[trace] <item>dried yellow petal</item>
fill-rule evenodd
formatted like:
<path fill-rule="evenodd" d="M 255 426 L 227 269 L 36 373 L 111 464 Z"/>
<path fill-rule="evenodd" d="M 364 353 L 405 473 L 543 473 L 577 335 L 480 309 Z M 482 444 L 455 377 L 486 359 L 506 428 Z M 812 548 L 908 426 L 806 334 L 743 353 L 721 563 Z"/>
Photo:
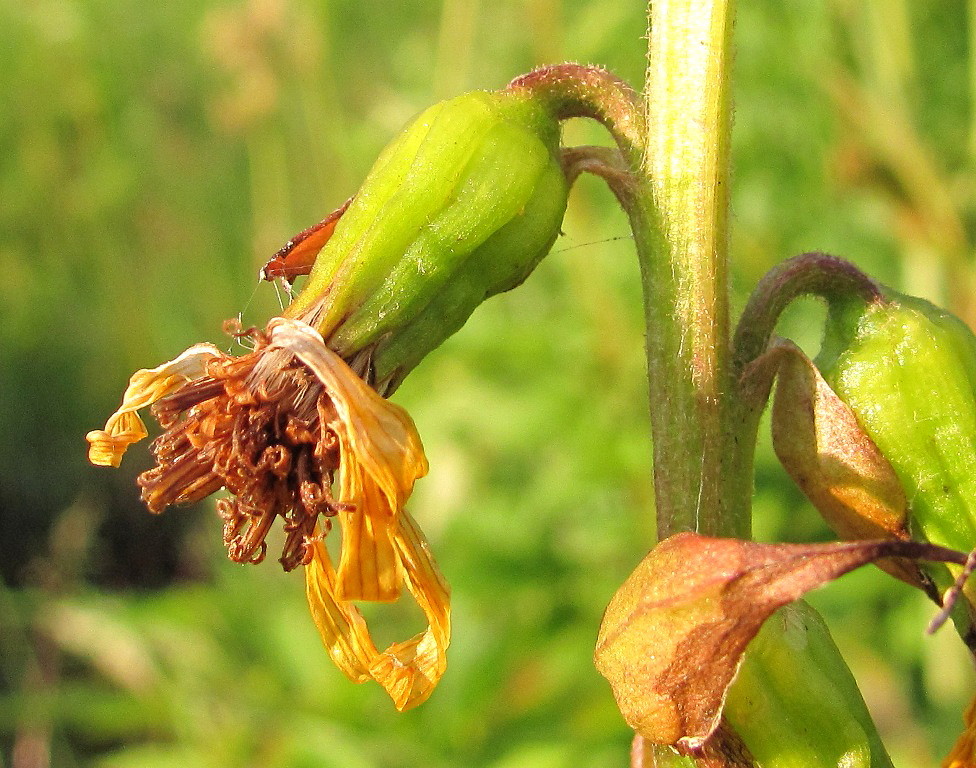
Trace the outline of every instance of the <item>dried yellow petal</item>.
<path fill-rule="evenodd" d="M 137 411 L 170 394 L 187 382 L 203 376 L 206 363 L 212 358 L 220 356 L 219 350 L 211 344 L 201 343 L 188 348 L 176 358 L 152 369 L 141 369 L 132 375 L 119 408 L 107 421 L 104 429 L 89 432 L 86 437 L 90 444 L 89 461 L 94 465 L 118 467 L 128 446 L 146 437 L 148 433 Z"/>
<path fill-rule="evenodd" d="M 428 620 L 428 628 L 406 641 L 392 645 L 380 653 L 374 645 L 365 622 L 354 604 L 337 596 L 337 577 L 324 543 L 316 542 L 312 561 L 306 569 L 307 595 L 311 613 L 324 644 L 335 664 L 354 682 L 362 682 L 371 678 L 382 685 L 400 711 L 414 707 L 427 699 L 446 669 L 446 651 L 450 641 L 450 620 L 449 591 L 431 556 L 427 542 L 408 513 L 401 510 L 394 540 L 406 585 Z"/>
<path fill-rule="evenodd" d="M 338 516 L 342 531 L 342 548 L 338 569 L 338 598 L 345 600 L 360 600 L 376 602 L 392 602 L 400 596 L 402 580 L 394 543 L 398 511 L 390 507 L 388 499 L 370 476 L 363 473 L 355 455 L 347 447 L 343 439 L 340 491 L 339 498 L 350 507 L 340 511 Z"/>
<path fill-rule="evenodd" d="M 311 370 L 330 396 L 336 413 L 335 422 L 331 425 L 340 439 L 339 500 L 349 508 L 339 514 L 343 535 L 343 547 L 337 574 L 336 596 L 343 600 L 393 601 L 399 596 L 402 580 L 394 548 L 397 517 L 410 494 L 416 480 L 426 474 L 428 465 L 413 421 L 405 410 L 379 396 L 367 385 L 333 352 L 327 348 L 318 332 L 301 322 L 279 317 L 269 325 L 271 344 L 291 353 Z"/>
<path fill-rule="evenodd" d="M 232 495 L 217 502 L 230 557 L 239 562 L 260 562 L 266 551 L 265 538 L 276 516 L 285 519 L 286 540 L 280 560 L 286 570 L 306 564 L 306 590 L 312 617 L 334 662 L 352 681 L 379 681 L 401 711 L 425 701 L 446 669 L 446 650 L 450 641 L 449 591 L 419 530 L 403 508 L 417 479 L 427 473 L 427 461 L 414 423 L 405 410 L 383 399 L 352 371 L 312 327 L 293 319 L 275 318 L 264 332 L 254 329 L 243 334 L 255 343 L 250 353 L 236 358 L 206 344 L 192 347 L 175 360 L 132 376 L 121 406 L 102 430 L 90 434 L 92 461 L 116 466 L 127 445 L 146 436 L 146 430 L 136 411 L 167 397 L 153 412 L 166 431 L 152 446 L 158 465 L 140 476 L 144 501 L 157 512 L 172 504 L 198 500 L 223 487 Z M 427 630 L 379 652 L 354 601 L 393 602 L 402 595 L 404 585 L 427 616 Z M 336 518 L 342 535 L 339 562 L 335 567 L 323 540 Z"/>

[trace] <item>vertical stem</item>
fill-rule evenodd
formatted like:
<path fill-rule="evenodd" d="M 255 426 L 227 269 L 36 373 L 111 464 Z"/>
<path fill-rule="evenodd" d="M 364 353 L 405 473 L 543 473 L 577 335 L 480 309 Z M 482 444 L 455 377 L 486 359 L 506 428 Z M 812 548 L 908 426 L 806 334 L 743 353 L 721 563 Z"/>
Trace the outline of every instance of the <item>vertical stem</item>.
<path fill-rule="evenodd" d="M 659 539 L 681 530 L 695 529 L 708 534 L 748 536 L 751 478 L 735 477 L 732 430 L 730 426 L 729 319 L 727 276 L 727 242 L 730 112 L 729 97 L 733 0 L 656 0 L 650 4 L 649 57 L 645 93 L 648 125 L 641 208 L 635 215 L 635 235 L 641 256 L 644 286 Z"/>

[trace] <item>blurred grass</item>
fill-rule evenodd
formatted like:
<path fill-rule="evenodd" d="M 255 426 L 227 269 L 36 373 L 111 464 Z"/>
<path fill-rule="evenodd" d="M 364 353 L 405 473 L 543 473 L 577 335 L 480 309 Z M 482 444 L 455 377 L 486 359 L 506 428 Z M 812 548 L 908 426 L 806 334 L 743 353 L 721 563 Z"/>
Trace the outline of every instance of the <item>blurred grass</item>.
<path fill-rule="evenodd" d="M 396 394 L 417 420 L 433 467 L 411 502 L 453 587 L 456 625 L 449 672 L 430 702 L 398 716 L 378 688 L 349 685 L 327 662 L 305 610 L 300 575 L 226 563 L 209 505 L 152 518 L 141 508 L 132 478 L 149 460 L 139 449 L 119 473 L 87 467 L 82 437 L 113 409 L 131 371 L 169 358 L 196 340 L 227 344 L 219 329 L 228 316 L 261 325 L 278 306 L 273 288 L 253 277 L 270 252 L 350 195 L 381 146 L 408 117 L 435 99 L 476 87 L 496 87 L 533 66 L 565 59 L 604 64 L 638 85 L 643 71 L 643 4 L 554 0 L 369 3 L 270 0 L 143 3 L 0 0 L 0 553 L 0 765 L 164 768 L 168 766 L 609 766 L 623 764 L 629 738 L 590 659 L 602 607 L 653 539 L 639 282 L 624 219 L 595 180 L 580 181 L 555 252 L 520 290 L 485 304 L 464 330 L 429 357 Z M 912 4 L 902 0 L 804 0 L 787 4 L 741 3 L 737 28 L 732 253 L 737 307 L 760 275 L 783 257 L 818 248 L 848 256 L 886 282 L 949 303 L 972 322 L 974 90 L 968 19 L 963 4 Z M 882 574 L 864 571 L 814 595 L 857 673 L 897 763 L 927 766 L 949 747 L 975 680 L 950 632 L 923 639 L 928 606 Z M 757 464 L 756 531 L 762 539 L 811 540 L 829 535 L 777 466 L 766 441 Z M 792 310 L 782 329 L 815 351 L 820 317 L 812 302 Z M 571 124 L 569 142 L 601 140 L 598 130 Z M 391 617 L 380 634 L 404 634 Z"/>

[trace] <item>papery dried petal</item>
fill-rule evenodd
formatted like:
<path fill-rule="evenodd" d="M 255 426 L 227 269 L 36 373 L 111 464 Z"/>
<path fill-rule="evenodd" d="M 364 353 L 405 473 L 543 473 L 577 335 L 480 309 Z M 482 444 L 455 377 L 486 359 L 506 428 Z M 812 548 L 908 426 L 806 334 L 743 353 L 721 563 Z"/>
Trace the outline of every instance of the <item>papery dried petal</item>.
<path fill-rule="evenodd" d="M 778 339 L 754 365 L 770 365 L 778 368 L 778 381 L 772 416 L 772 432 L 774 448 L 783 466 L 833 530 L 843 539 L 908 538 L 908 502 L 901 484 L 892 466 L 860 425 L 855 414 L 829 387 L 812 361 L 792 342 Z M 908 561 L 886 560 L 877 563 L 888 573 L 918 588 L 929 591 L 928 583 L 916 564 Z"/>
<path fill-rule="evenodd" d="M 345 425 L 352 449 L 365 471 L 372 476 L 388 498 L 392 507 L 401 507 L 412 490 L 414 481 L 427 473 L 428 467 L 421 443 L 412 419 L 403 408 L 381 397 L 361 379 L 336 355 L 326 347 L 320 334 L 307 324 L 285 318 L 277 318 L 268 324 L 272 345 L 287 349 L 306 365 L 320 381 L 334 401 L 338 420 Z"/>
<path fill-rule="evenodd" d="M 397 519 L 398 525 L 394 540 L 403 570 L 406 585 L 427 617 L 429 628 L 406 641 L 392 645 L 383 652 L 378 651 L 373 643 L 365 622 L 354 604 L 339 598 L 336 573 L 324 544 L 316 542 L 313 558 L 306 570 L 307 594 L 311 612 L 324 644 L 337 666 L 354 682 L 362 682 L 371 678 L 381 684 L 402 712 L 425 701 L 446 669 L 446 651 L 450 641 L 450 620 L 449 591 L 431 556 L 427 543 L 409 514 L 402 510 Z"/>
<path fill-rule="evenodd" d="M 152 446 L 157 466 L 139 476 L 145 502 L 155 513 L 172 504 L 195 501 L 223 486 L 231 495 L 217 503 L 230 558 L 240 562 L 258 562 L 265 557 L 267 533 L 278 516 L 284 520 L 285 544 L 280 562 L 286 570 L 306 564 L 307 595 L 312 616 L 335 664 L 354 681 L 377 680 L 402 710 L 426 700 L 446 668 L 446 650 L 450 640 L 449 593 L 423 537 L 403 507 L 417 479 L 427 472 L 427 462 L 413 422 L 405 410 L 381 398 L 305 323 L 280 317 L 269 324 L 267 333 L 253 328 L 243 333 L 254 343 L 250 352 L 238 357 L 222 354 L 212 345 L 198 345 L 168 364 L 134 375 L 121 407 L 101 433 L 92 433 L 93 451 L 108 462 L 117 455 L 109 449 L 145 436 L 145 429 L 135 410 L 155 403 L 154 414 L 166 431 Z M 390 602 L 399 598 L 405 585 L 428 618 L 428 630 L 378 652 L 353 601 Z M 323 539 L 338 517 L 342 536 L 338 567 L 334 567 Z"/>
<path fill-rule="evenodd" d="M 427 462 L 413 422 L 405 410 L 379 396 L 352 372 L 350 368 L 325 346 L 319 334 L 305 323 L 282 318 L 270 324 L 271 344 L 292 353 L 315 375 L 331 398 L 336 416 L 332 426 L 340 442 L 339 501 L 349 508 L 339 513 L 344 536 L 337 577 L 337 596 L 344 600 L 392 601 L 399 597 L 401 576 L 393 546 L 398 516 L 417 479 L 427 473 Z"/>
<path fill-rule="evenodd" d="M 305 568 L 306 592 L 311 614 L 325 647 L 336 666 L 352 681 L 360 683 L 370 679 L 369 667 L 378 653 L 371 639 L 364 619 L 354 605 L 339 600 L 335 597 L 337 589 L 336 573 L 324 542 L 316 541 L 312 546 L 312 559 Z"/>
<path fill-rule="evenodd" d="M 389 506 L 388 500 L 371 477 L 363 472 L 355 454 L 344 447 L 339 496 L 351 507 L 340 512 L 338 516 L 342 532 L 342 548 L 338 569 L 338 598 L 344 600 L 360 600 L 376 602 L 392 602 L 401 595 L 402 576 L 394 542 L 398 512 Z"/>
<path fill-rule="evenodd" d="M 898 478 L 890 464 L 860 425 L 854 413 L 828 386 L 811 360 L 791 342 L 780 340 L 767 354 L 778 355 L 780 363 L 776 397 L 774 403 L 772 432 L 777 455 L 834 530 L 844 538 L 857 539 L 888 537 L 907 538 L 908 503 Z"/>
<path fill-rule="evenodd" d="M 146 437 L 148 433 L 137 411 L 150 405 L 175 391 L 189 381 L 203 377 L 207 361 L 222 355 L 214 345 L 203 343 L 190 347 L 176 358 L 153 369 L 141 369 L 132 375 L 119 408 L 107 421 L 104 430 L 95 430 L 88 433 L 86 437 L 90 444 L 89 461 L 94 465 L 118 467 L 128 446 Z"/>

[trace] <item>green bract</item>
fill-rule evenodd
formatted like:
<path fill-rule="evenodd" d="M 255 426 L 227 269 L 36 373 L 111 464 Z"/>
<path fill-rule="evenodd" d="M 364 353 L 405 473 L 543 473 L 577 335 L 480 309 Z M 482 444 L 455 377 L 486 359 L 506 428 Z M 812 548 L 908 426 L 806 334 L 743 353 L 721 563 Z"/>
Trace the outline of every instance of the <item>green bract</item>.
<path fill-rule="evenodd" d="M 559 127 L 555 118 L 524 89 L 493 92 L 472 92 L 426 109 L 383 151 L 317 259 L 304 290 L 286 312 L 320 329 L 328 345 L 345 358 L 371 346 L 375 381 L 397 383 L 422 357 L 462 326 L 473 310 L 488 297 L 519 285 L 547 252 L 556 238 L 566 206 L 568 185 L 559 160 Z"/>

